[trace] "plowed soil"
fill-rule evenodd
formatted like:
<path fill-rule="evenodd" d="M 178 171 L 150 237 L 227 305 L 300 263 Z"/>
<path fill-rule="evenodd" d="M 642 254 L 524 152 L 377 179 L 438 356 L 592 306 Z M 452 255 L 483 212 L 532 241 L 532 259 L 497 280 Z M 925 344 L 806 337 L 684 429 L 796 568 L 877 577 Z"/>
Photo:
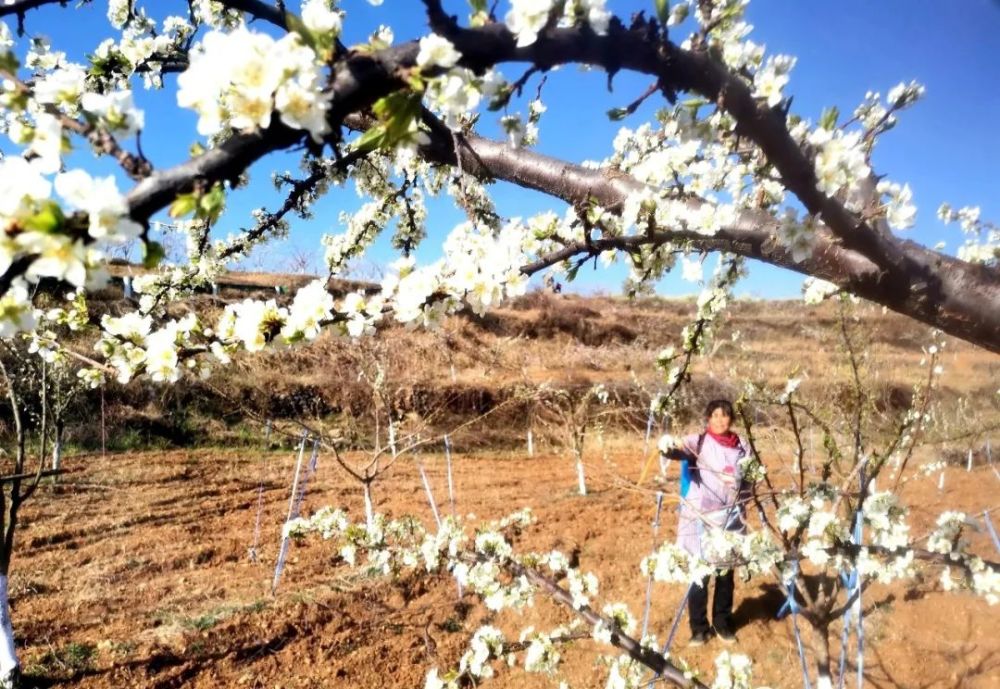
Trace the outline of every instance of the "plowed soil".
<path fill-rule="evenodd" d="M 465 648 L 469 635 L 490 616 L 468 595 L 460 605 L 453 579 L 406 577 L 396 581 L 359 578 L 319 539 L 292 546 L 276 596 L 270 592 L 282 523 L 287 513 L 294 452 L 254 452 L 222 449 L 70 457 L 59 487 L 43 487 L 26 507 L 11 576 L 13 619 L 21 658 L 32 686 L 179 688 L 183 687 L 421 687 L 429 667 L 450 668 Z M 581 566 L 601 577 L 601 602 L 624 600 L 640 615 L 646 586 L 637 565 L 650 548 L 654 498 L 649 486 L 634 486 L 641 472 L 639 443 L 622 443 L 594 452 L 588 466 L 590 495 L 577 495 L 573 464 L 563 455 L 483 454 L 454 456 L 458 511 L 488 520 L 530 505 L 539 517 L 516 547 L 578 551 Z M 1000 687 L 1000 608 L 966 593 L 944 593 L 933 576 L 910 589 L 873 587 L 865 599 L 865 686 L 883 689 L 894 687 Z M 755 685 L 802 687 L 790 618 L 774 619 L 782 599 L 772 580 L 758 579 L 737 586 L 738 649 L 755 659 Z M 941 492 L 935 476 L 912 480 L 906 487 L 915 533 L 924 533 L 941 510 L 955 508 L 977 513 L 1000 504 L 1000 481 L 991 466 L 948 467 Z M 405 458 L 375 488 L 376 508 L 393 516 L 409 513 L 432 518 L 414 461 Z M 327 505 L 345 506 L 356 519 L 363 515 L 361 490 L 328 457 L 320 456 L 318 472 L 307 489 L 305 514 Z M 597 643 L 587 639 L 564 651 L 564 676 L 573 687 L 604 687 L 606 670 L 594 661 Z M 569 619 L 569 612 L 541 599 L 527 614 L 504 613 L 492 622 L 512 634 L 530 623 L 547 630 Z M 683 592 L 680 587 L 658 584 L 654 590 L 650 629 L 664 638 Z M 685 620 L 674 650 L 711 681 L 713 658 L 723 647 L 717 640 L 700 649 L 685 649 L 688 634 Z M 448 510 L 443 456 L 421 455 L 442 510 Z M 496 687 L 556 686 L 553 680 L 499 667 Z M 989 560 L 999 558 L 985 532 L 971 534 L 972 547 Z M 265 495 L 256 561 L 252 559 L 260 475 Z M 665 508 L 660 538 L 673 538 L 676 523 L 672 505 Z"/>

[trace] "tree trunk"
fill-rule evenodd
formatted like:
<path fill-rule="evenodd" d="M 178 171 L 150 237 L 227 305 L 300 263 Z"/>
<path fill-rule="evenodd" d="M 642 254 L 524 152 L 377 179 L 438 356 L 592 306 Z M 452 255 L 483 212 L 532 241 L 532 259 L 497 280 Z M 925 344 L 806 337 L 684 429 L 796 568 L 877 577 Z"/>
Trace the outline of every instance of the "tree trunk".
<path fill-rule="evenodd" d="M 8 577 L 3 573 L 0 577 L 0 636 L 3 636 L 0 640 L 0 689 L 11 689 L 19 684 L 20 668 L 16 653 L 13 631 L 10 614 L 8 583 Z"/>
<path fill-rule="evenodd" d="M 52 457 L 52 470 L 57 471 L 61 469 L 62 451 L 62 442 L 63 438 L 64 424 L 61 419 L 57 419 L 55 425 L 55 433 Z M 58 477 L 54 477 L 54 480 L 58 480 Z"/>
<path fill-rule="evenodd" d="M 830 643 L 829 627 L 818 627 L 814 625 L 812 630 L 815 641 L 815 652 L 817 672 L 816 689 L 832 689 Z"/>
<path fill-rule="evenodd" d="M 583 496 L 587 495 L 583 462 L 582 461 L 582 453 L 578 451 L 576 453 L 576 465 L 578 482 L 579 494 Z"/>
<path fill-rule="evenodd" d="M 374 525 L 374 514 L 370 483 L 368 482 L 363 482 L 364 494 L 364 498 L 366 521 L 366 525 L 370 530 Z"/>

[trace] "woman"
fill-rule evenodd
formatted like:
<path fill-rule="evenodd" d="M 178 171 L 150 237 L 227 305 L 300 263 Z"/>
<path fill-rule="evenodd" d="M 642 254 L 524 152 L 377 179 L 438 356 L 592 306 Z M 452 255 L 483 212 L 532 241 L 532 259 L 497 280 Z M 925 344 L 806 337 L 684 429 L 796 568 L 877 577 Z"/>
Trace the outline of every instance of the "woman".
<path fill-rule="evenodd" d="M 730 430 L 734 416 L 733 406 L 728 400 L 712 400 L 705 409 L 706 428 L 702 433 L 685 436 L 679 444 L 668 435 L 661 439 L 660 447 L 663 458 L 683 461 L 680 520 L 678 531 L 678 544 L 692 554 L 702 557 L 702 536 L 710 529 L 744 530 L 743 498 L 745 491 L 740 462 L 748 453 L 741 439 Z M 734 581 L 732 569 L 716 569 L 712 627 L 707 615 L 709 577 L 693 584 L 688 597 L 692 645 L 701 645 L 707 642 L 713 631 L 723 642 L 732 643 L 736 640 L 733 628 L 732 615 Z"/>

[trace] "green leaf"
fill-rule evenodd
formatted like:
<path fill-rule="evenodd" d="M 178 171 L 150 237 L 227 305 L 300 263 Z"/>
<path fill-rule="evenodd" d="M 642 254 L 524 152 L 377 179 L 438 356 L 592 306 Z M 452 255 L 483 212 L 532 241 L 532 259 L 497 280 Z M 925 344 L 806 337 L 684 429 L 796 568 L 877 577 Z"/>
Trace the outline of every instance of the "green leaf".
<path fill-rule="evenodd" d="M 696 110 L 703 106 L 708 105 L 709 101 L 703 98 L 699 98 L 695 98 L 687 99 L 680 102 L 680 105 L 685 108 Z"/>
<path fill-rule="evenodd" d="M 384 125 L 377 125 L 364 132 L 354 143 L 353 148 L 358 151 L 367 152 L 377 149 L 382 146 L 382 142 L 385 135 L 385 129 Z"/>
<path fill-rule="evenodd" d="M 159 242 L 153 241 L 146 241 L 143 245 L 143 266 L 148 269 L 155 268 L 162 261 L 165 256 L 165 249 Z"/>
<path fill-rule="evenodd" d="M 195 194 L 191 193 L 189 194 L 179 194 L 170 206 L 168 210 L 169 217 L 178 218 L 183 217 L 195 211 L 198 204 L 198 200 Z"/>
<path fill-rule="evenodd" d="M 825 129 L 832 130 L 836 128 L 839 115 L 839 110 L 836 106 L 832 106 L 824 110 L 820 118 L 820 126 Z"/>
<path fill-rule="evenodd" d="M 12 74 L 15 74 L 20 65 L 18 59 L 12 51 L 4 51 L 0 56 L 0 69 L 8 72 Z"/>
<path fill-rule="evenodd" d="M 65 223 L 65 217 L 60 206 L 55 202 L 50 200 L 42 203 L 39 208 L 38 212 L 22 221 L 23 226 L 27 229 L 34 231 L 46 233 L 55 233 L 62 229 Z"/>
<path fill-rule="evenodd" d="M 654 0 L 658 19 L 659 19 L 660 23 L 665 25 L 669 18 L 670 13 L 669 0 Z"/>
<path fill-rule="evenodd" d="M 628 114 L 628 110 L 625 108 L 614 108 L 607 111 L 608 118 L 612 121 L 619 121 L 624 119 Z"/>
<path fill-rule="evenodd" d="M 210 226 L 215 224 L 225 208 L 225 195 L 221 183 L 216 183 L 209 192 L 202 195 L 198 201 L 197 216 L 207 221 Z"/>
<path fill-rule="evenodd" d="M 380 148 L 391 148 L 400 141 L 409 138 L 412 133 L 412 124 L 420 117 L 421 99 L 420 94 L 407 91 L 397 91 L 376 101 L 371 108 L 381 123 L 371 128 L 355 141 L 354 150 L 368 151 Z"/>
<path fill-rule="evenodd" d="M 469 0 L 469 3 L 474 13 L 475 12 L 485 12 L 487 9 L 487 4 L 486 0 Z"/>
<path fill-rule="evenodd" d="M 407 83 L 412 90 L 416 92 L 423 92 L 426 88 L 426 83 L 425 81 L 415 69 L 406 76 Z"/>

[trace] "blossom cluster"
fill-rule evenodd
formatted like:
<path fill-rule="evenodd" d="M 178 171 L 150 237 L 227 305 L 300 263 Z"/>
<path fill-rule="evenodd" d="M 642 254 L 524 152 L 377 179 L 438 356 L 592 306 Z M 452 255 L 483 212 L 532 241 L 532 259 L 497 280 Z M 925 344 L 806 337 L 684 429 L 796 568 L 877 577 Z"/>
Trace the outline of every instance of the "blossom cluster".
<path fill-rule="evenodd" d="M 511 0 L 511 8 L 505 17 L 506 26 L 517 37 L 517 46 L 522 47 L 535 43 L 540 33 L 550 20 L 552 12 L 561 4 L 563 8 L 562 14 L 557 22 L 557 26 L 570 26 L 582 21 L 598 34 L 605 34 L 612 16 L 605 6 L 607 0 L 569 0 L 564 3 L 559 3 L 554 0 Z"/>
<path fill-rule="evenodd" d="M 326 117 L 330 99 L 323 93 L 323 70 L 317 54 L 297 33 L 289 33 L 277 40 L 268 35 L 241 26 L 229 32 L 213 31 L 208 33 L 191 53 L 189 66 L 178 78 L 177 102 L 180 106 L 193 109 L 198 115 L 198 132 L 210 137 L 231 128 L 248 131 L 268 128 L 276 109 L 282 123 L 291 128 L 308 131 L 314 141 L 322 141 L 330 130 Z"/>
<path fill-rule="evenodd" d="M 960 259 L 971 262 L 995 266 L 1000 264 L 1000 226 L 981 220 L 981 209 L 977 206 L 968 206 L 957 209 L 953 209 L 949 204 L 945 203 L 940 206 L 937 212 L 938 218 L 945 223 L 958 223 L 966 238 L 964 242 L 958 249 L 957 254 Z"/>
<path fill-rule="evenodd" d="M 114 89 L 125 89 L 134 75 L 141 75 L 145 88 L 162 88 L 163 63 L 183 53 L 186 42 L 196 32 L 196 26 L 185 17 L 173 15 L 165 17 L 159 25 L 145 14 L 145 10 L 126 0 L 111 0 L 108 4 L 108 18 L 112 26 L 121 30 L 121 39 L 108 38 L 101 42 L 91 56 L 90 77 L 98 76 Z M 222 6 L 210 0 L 198 0 L 192 4 L 194 22 L 211 26 L 234 26 L 239 18 L 232 11 L 198 11 L 208 6 Z"/>
<path fill-rule="evenodd" d="M 102 269 L 105 248 L 110 244 L 126 241 L 140 235 L 142 228 L 128 217 L 127 206 L 112 177 L 96 178 L 81 170 L 71 170 L 57 175 L 51 181 L 35 163 L 19 157 L 6 157 L 0 164 L 0 222 L 6 229 L 0 236 L 0 273 L 6 272 L 17 260 L 28 262 L 22 278 L 17 278 L 10 289 L 0 298 L 0 332 L 6 336 L 33 327 L 28 285 L 47 277 L 62 280 L 77 288 L 92 288 L 102 284 L 105 274 Z M 67 207 L 78 211 L 81 226 L 78 230 L 71 228 L 59 205 L 51 196 L 53 188 Z"/>

